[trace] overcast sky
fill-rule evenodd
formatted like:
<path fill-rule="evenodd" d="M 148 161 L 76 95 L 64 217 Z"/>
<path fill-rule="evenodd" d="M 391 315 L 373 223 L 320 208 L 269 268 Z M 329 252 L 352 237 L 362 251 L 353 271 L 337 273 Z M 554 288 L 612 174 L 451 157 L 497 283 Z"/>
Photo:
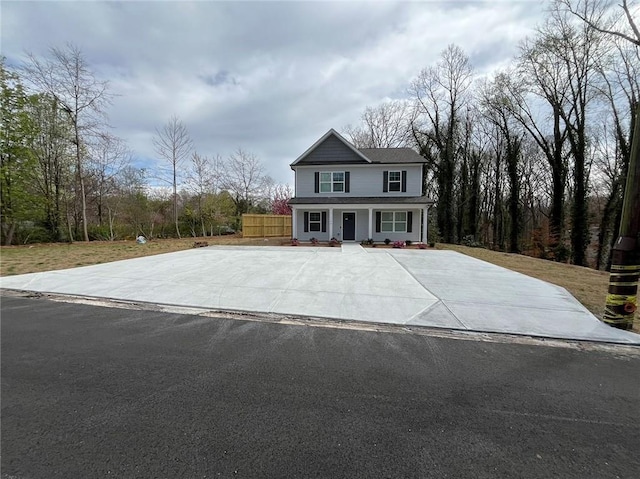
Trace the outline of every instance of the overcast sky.
<path fill-rule="evenodd" d="M 118 95 L 107 113 L 116 135 L 126 139 L 139 167 L 152 168 L 157 157 L 152 144 L 155 128 L 163 125 L 175 113 L 187 126 L 199 154 L 228 156 L 238 146 L 258 156 L 276 182 L 292 184 L 293 176 L 288 165 L 330 128 L 340 131 L 348 124 L 357 124 L 364 107 L 376 105 L 388 98 L 406 98 L 409 82 L 423 68 L 433 64 L 447 45 L 455 42 L 469 55 L 477 73 L 482 75 L 507 64 L 516 51 L 518 42 L 531 33 L 542 18 L 545 1 L 345 2 L 213 2 L 115 1 L 105 2 L 42 2 L 1 0 L 1 50 L 10 65 L 20 64 L 26 50 L 44 56 L 50 47 L 63 47 L 68 41 L 79 47 L 99 77 L 110 81 L 110 90 Z"/>

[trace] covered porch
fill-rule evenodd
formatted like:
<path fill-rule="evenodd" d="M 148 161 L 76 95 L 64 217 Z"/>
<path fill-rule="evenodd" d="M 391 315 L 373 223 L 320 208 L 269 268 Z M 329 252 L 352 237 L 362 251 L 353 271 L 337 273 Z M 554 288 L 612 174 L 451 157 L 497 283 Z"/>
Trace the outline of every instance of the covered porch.
<path fill-rule="evenodd" d="M 352 202 L 339 204 L 329 202 L 307 203 L 295 198 L 290 201 L 292 212 L 292 237 L 305 241 L 315 238 L 321 241 L 327 241 L 333 238 L 345 242 L 358 242 L 369 239 L 379 242 L 389 239 L 391 241 L 400 241 L 427 242 L 428 234 L 428 211 L 433 202 L 423 197 L 417 198 L 384 198 L 388 201 L 361 203 Z"/>

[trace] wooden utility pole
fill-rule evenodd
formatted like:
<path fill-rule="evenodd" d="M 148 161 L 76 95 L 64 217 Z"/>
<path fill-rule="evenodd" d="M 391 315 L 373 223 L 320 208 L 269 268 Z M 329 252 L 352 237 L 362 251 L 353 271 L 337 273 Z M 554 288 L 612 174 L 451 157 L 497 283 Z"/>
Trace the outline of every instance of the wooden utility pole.
<path fill-rule="evenodd" d="M 604 322 L 614 327 L 627 330 L 631 330 L 633 326 L 634 316 L 638 304 L 637 299 L 638 282 L 640 275 L 640 112 L 640 102 L 636 103 L 633 136 L 625 189 L 622 214 L 618 239 L 613 249 L 611 270 L 608 293 L 603 318 Z"/>

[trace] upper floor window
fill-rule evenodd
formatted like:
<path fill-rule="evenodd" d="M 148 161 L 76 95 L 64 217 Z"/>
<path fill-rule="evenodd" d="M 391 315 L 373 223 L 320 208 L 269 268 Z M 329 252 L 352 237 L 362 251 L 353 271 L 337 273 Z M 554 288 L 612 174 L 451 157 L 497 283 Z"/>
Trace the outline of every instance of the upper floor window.
<path fill-rule="evenodd" d="M 341 171 L 336 172 L 315 172 L 315 193 L 349 193 L 349 172 Z"/>
<path fill-rule="evenodd" d="M 401 171 L 389 171 L 388 178 L 388 192 L 401 192 Z"/>
<path fill-rule="evenodd" d="M 344 192 L 344 172 L 320 172 L 320 192 L 324 193 L 327 192 Z"/>
<path fill-rule="evenodd" d="M 392 192 L 407 192 L 407 170 L 398 171 L 394 170 L 395 171 L 383 171 L 383 193 Z"/>

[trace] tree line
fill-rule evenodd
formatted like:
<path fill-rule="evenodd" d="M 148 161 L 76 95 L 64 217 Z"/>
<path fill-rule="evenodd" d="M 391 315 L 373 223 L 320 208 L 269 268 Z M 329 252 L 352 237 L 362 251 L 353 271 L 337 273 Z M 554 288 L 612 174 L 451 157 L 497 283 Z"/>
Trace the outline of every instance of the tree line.
<path fill-rule="evenodd" d="M 556 0 L 533 36 L 522 42 L 509 65 L 487 77 L 476 75 L 467 54 L 456 45 L 447 46 L 436 63 L 422 70 L 409 86 L 409 99 L 388 101 L 365 110 L 360 124 L 346 127 L 346 134 L 357 147 L 413 147 L 426 159 L 424 183 L 428 194 L 436 200 L 437 239 L 449 243 L 464 243 L 517 253 L 525 252 L 537 256 L 606 270 L 619 227 L 623 195 L 640 95 L 640 33 L 634 20 L 633 6 L 597 0 Z"/>
<path fill-rule="evenodd" d="M 108 82 L 97 79 L 80 50 L 74 44 L 61 48 L 52 48 L 44 59 L 28 54 L 25 63 L 15 68 L 8 67 L 4 58 L 0 59 L 0 215 L 0 237 L 3 245 L 41 242 L 132 239 L 141 234 L 150 237 L 214 235 L 238 228 L 241 214 L 250 212 L 286 214 L 289 210 L 286 201 L 291 195 L 290 187 L 276 184 L 266 173 L 262 161 L 240 147 L 225 160 L 219 156 L 208 156 L 196 151 L 186 126 L 178 117 L 172 116 L 166 124 L 156 129 L 153 146 L 164 166 L 150 171 L 135 167 L 132 154 L 125 142 L 110 132 L 106 110 L 113 98 Z"/>
<path fill-rule="evenodd" d="M 365 108 L 360 125 L 346 127 L 346 134 L 357 147 L 414 147 L 426 160 L 424 183 L 428 195 L 436 199 L 434 240 L 479 245 L 605 269 L 609 265 L 611 248 L 616 238 L 640 95 L 640 33 L 634 18 L 638 8 L 625 0 L 620 4 L 601 0 L 556 0 L 536 33 L 519 45 L 517 54 L 504 69 L 484 77 L 475 72 L 467 54 L 454 44 L 446 48 L 435 63 L 424 68 L 409 84 L 409 97 Z M 97 79 L 78 47 L 52 48 L 44 59 L 28 54 L 25 63 L 13 69 L 0 61 L 0 238 L 3 245 L 42 241 L 113 240 L 144 235 L 148 237 L 215 234 L 239 226 L 239 216 L 246 212 L 274 212 L 287 215 L 291 190 L 268 177 L 259 158 L 240 148 L 227 158 L 197 152 L 185 124 L 175 115 L 156 129 L 153 146 L 164 166 L 156 172 L 135 167 L 128 145 L 110 132 L 105 111 L 114 98 L 107 82 Z"/>

